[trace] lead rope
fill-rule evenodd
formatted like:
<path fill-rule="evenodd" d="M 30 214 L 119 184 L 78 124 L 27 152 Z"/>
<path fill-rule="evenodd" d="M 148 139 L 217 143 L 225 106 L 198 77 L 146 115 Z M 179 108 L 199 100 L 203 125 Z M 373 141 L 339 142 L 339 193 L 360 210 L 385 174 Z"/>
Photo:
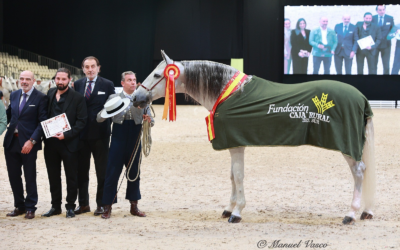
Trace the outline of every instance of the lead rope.
<path fill-rule="evenodd" d="M 152 143 L 151 132 L 151 126 L 149 122 L 144 122 L 144 120 L 142 120 L 142 127 L 140 136 L 139 136 L 135 146 L 136 148 L 132 154 L 131 157 L 129 167 L 127 170 L 126 175 L 128 181 L 132 182 L 136 181 L 139 176 L 140 172 L 141 162 L 142 156 L 142 152 L 143 150 L 143 154 L 147 157 L 150 153 Z M 138 143 L 139 139 L 142 135 L 142 151 L 140 152 L 137 175 L 134 180 L 129 179 L 129 174 L 134 160 L 136 156 L 139 147 Z M 155 117 L 155 113 L 153 108 L 150 103 L 150 107 L 153 113 L 153 118 Z M 147 110 L 146 112 L 143 113 L 147 113 Z"/>

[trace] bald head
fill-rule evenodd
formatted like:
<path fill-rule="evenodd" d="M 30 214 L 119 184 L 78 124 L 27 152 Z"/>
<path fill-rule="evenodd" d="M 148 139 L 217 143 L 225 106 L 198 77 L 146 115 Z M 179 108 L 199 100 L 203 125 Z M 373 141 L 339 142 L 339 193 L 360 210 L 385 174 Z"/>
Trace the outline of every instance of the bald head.
<path fill-rule="evenodd" d="M 351 19 L 350 15 L 347 14 L 342 16 L 342 20 L 345 25 L 348 25 L 350 23 L 350 19 Z"/>
<path fill-rule="evenodd" d="M 34 76 L 34 74 L 30 71 L 24 71 L 20 74 L 20 78 L 19 78 L 21 89 L 26 93 L 30 91 L 35 81 Z"/>
<path fill-rule="evenodd" d="M 328 24 L 328 18 L 326 17 L 321 17 L 319 23 L 320 21 L 320 24 L 321 28 L 326 29 Z"/>

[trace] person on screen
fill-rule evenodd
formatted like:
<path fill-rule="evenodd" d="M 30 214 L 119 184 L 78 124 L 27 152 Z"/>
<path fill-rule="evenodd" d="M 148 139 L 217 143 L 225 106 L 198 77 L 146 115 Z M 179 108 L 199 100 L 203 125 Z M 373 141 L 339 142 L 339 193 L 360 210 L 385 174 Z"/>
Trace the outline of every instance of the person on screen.
<path fill-rule="evenodd" d="M 310 31 L 309 29 L 306 29 L 306 22 L 304 18 L 300 18 L 297 22 L 296 29 L 291 31 L 290 42 L 292 47 L 291 50 L 291 54 L 293 62 L 293 74 L 307 74 L 308 61 L 309 57 L 312 47 L 309 43 Z"/>
<path fill-rule="evenodd" d="M 342 71 L 343 59 L 344 61 L 346 74 L 351 76 L 351 70 L 353 58 L 354 57 L 358 47 L 357 43 L 358 37 L 358 33 L 355 25 L 351 24 L 350 21 L 351 18 L 350 15 L 343 15 L 342 20 L 344 21 L 335 26 L 335 31 L 337 35 L 338 41 L 338 45 L 336 48 L 334 58 L 336 71 L 338 75 L 342 75 Z"/>
<path fill-rule="evenodd" d="M 359 39 L 362 39 L 371 36 L 371 37 L 375 44 L 367 47 L 362 50 L 358 44 L 358 51 L 356 56 L 357 64 L 357 72 L 359 75 L 363 75 L 364 63 L 365 58 L 367 59 L 368 71 L 370 75 L 377 75 L 377 65 L 375 61 L 377 51 L 376 47 L 377 48 L 381 42 L 381 29 L 376 25 L 372 23 L 372 15 L 369 11 L 364 14 L 364 21 L 356 24 Z"/>
<path fill-rule="evenodd" d="M 397 75 L 399 74 L 400 66 L 400 41 L 399 43 L 400 37 L 400 24 L 398 24 L 394 26 L 390 32 L 387 37 L 387 40 L 392 40 L 390 39 L 396 38 L 396 47 L 393 64 L 392 68 L 391 75 Z"/>
<path fill-rule="evenodd" d="M 310 35 L 309 42 L 313 48 L 312 52 L 313 58 L 313 74 L 318 74 L 321 63 L 322 61 L 324 65 L 324 74 L 330 75 L 330 69 L 332 57 L 337 46 L 337 37 L 335 31 L 327 27 L 328 23 L 328 17 L 321 17 L 319 23 L 320 21 L 320 27 L 313 30 Z"/>
<path fill-rule="evenodd" d="M 389 63 L 391 51 L 391 41 L 389 40 L 383 39 L 388 36 L 389 33 L 394 26 L 394 20 L 392 16 L 388 15 L 385 14 L 386 9 L 385 5 L 377 5 L 376 8 L 378 15 L 373 16 L 372 21 L 372 23 L 376 25 L 380 28 L 382 37 L 381 43 L 379 45 L 376 50 L 377 52 L 375 56 L 375 63 L 378 64 L 378 58 L 380 53 L 382 61 L 383 67 L 383 74 L 388 75 L 389 73 Z"/>
<path fill-rule="evenodd" d="M 290 41 L 291 31 L 291 23 L 290 19 L 286 18 L 284 20 L 284 74 L 289 74 L 291 62 L 292 61 L 291 54 L 291 45 Z"/>

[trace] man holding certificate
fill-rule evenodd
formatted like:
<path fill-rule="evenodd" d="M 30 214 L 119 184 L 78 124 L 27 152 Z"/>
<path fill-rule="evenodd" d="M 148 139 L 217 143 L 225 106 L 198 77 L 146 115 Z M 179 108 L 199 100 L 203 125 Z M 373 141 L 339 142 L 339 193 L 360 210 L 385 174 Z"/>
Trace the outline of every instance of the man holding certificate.
<path fill-rule="evenodd" d="M 68 86 L 71 79 L 71 74 L 69 70 L 65 68 L 59 68 L 55 76 L 56 88 L 52 88 L 48 91 L 47 95 L 49 99 L 48 106 L 48 117 L 51 119 L 42 122 L 43 128 L 47 137 L 51 136 L 45 140 L 44 156 L 49 179 L 52 202 L 52 208 L 47 212 L 41 216 L 48 217 L 62 213 L 61 207 L 62 201 L 61 168 L 61 162 L 63 162 L 66 178 L 67 189 L 66 204 L 66 217 L 69 218 L 75 217 L 74 212 L 78 189 L 77 171 L 78 165 L 78 152 L 82 147 L 82 143 L 79 138 L 80 133 L 86 125 L 87 117 L 87 110 L 85 100 L 83 96 Z"/>
<path fill-rule="evenodd" d="M 368 69 L 369 74 L 377 74 L 377 65 L 375 61 L 376 59 L 377 48 L 381 42 L 382 37 L 381 36 L 381 29 L 376 25 L 372 23 L 372 14 L 368 12 L 364 14 L 364 22 L 358 22 L 356 25 L 359 39 L 358 42 L 359 48 L 358 46 L 358 51 L 356 55 L 357 65 L 357 71 L 359 75 L 363 75 L 364 66 L 364 62 L 365 58 L 367 59 Z"/>

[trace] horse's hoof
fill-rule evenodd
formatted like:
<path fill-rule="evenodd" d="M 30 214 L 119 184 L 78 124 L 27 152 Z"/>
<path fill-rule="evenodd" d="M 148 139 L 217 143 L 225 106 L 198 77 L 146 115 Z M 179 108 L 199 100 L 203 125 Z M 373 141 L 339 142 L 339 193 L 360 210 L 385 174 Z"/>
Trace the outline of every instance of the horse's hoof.
<path fill-rule="evenodd" d="M 373 215 L 366 212 L 363 212 L 360 218 L 361 220 L 368 219 L 372 219 L 373 217 Z"/>
<path fill-rule="evenodd" d="M 225 210 L 224 210 L 222 214 L 222 218 L 229 218 L 231 216 L 232 212 Z"/>
<path fill-rule="evenodd" d="M 242 219 L 241 217 L 233 215 L 231 215 L 228 221 L 230 223 L 239 223 Z"/>
<path fill-rule="evenodd" d="M 353 225 L 355 223 L 355 219 L 351 217 L 345 216 L 345 217 L 342 222 L 344 225 Z"/>

